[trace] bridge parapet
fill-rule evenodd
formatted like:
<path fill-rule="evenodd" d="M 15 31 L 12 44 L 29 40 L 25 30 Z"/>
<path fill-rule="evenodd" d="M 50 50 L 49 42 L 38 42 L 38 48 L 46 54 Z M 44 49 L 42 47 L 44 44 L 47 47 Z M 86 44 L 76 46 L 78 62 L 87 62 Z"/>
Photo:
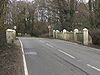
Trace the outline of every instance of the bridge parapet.
<path fill-rule="evenodd" d="M 53 38 L 60 39 L 68 41 L 72 41 L 84 44 L 85 45 L 89 45 L 87 44 L 92 43 L 92 41 L 91 43 L 92 39 L 88 33 L 88 29 L 84 28 L 83 31 L 79 31 L 78 29 L 74 29 L 74 31 L 70 31 L 70 32 L 65 29 L 64 30 L 60 32 L 59 30 L 53 30 Z"/>

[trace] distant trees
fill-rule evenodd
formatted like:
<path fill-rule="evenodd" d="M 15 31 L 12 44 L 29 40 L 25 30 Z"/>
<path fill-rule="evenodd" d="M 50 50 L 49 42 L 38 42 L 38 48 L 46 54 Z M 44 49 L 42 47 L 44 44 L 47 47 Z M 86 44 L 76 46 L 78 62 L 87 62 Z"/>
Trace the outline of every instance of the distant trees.
<path fill-rule="evenodd" d="M 72 31 L 72 27 L 71 24 L 72 26 L 72 21 L 73 19 L 72 18 L 75 12 L 75 1 L 77 0 L 69 0 L 71 1 L 67 0 L 45 0 L 46 2 L 47 17 L 49 24 L 51 24 L 53 28 L 53 29 L 57 29 L 61 30 L 65 28 L 66 29 L 70 31 L 71 29 Z"/>
<path fill-rule="evenodd" d="M 37 0 L 35 2 L 35 0 L 33 2 L 21 1 L 12 1 L 10 5 L 9 4 L 10 8 L 10 9 L 9 13 L 11 17 L 10 16 L 11 20 L 10 24 L 17 26 L 17 33 L 19 33 L 26 34 L 24 33 L 30 34 L 36 36 L 38 36 L 44 33 L 47 33 L 48 29 L 46 25 L 47 23 L 46 22 L 45 9 L 44 4 L 41 4 L 45 2 L 42 2 L 41 3 Z"/>
<path fill-rule="evenodd" d="M 89 0 L 89 4 L 90 18 L 90 25 L 91 23 L 90 29 L 90 33 L 92 37 L 94 45 L 95 44 L 100 44 L 100 0 L 94 0 L 96 1 L 92 0 Z"/>
<path fill-rule="evenodd" d="M 100 0 L 95 0 L 95 5 L 94 9 L 95 9 L 96 21 L 96 27 L 99 28 L 100 28 Z"/>
<path fill-rule="evenodd" d="M 9 10 L 10 17 L 9 18 L 11 19 L 10 24 L 13 26 L 17 26 L 17 32 L 19 32 L 23 34 L 28 33 L 29 33 L 30 29 L 31 31 L 33 27 L 32 26 L 33 21 L 34 17 L 34 15 L 32 15 L 34 12 L 34 10 L 31 6 L 31 4 L 29 4 L 24 1 L 14 1 L 16 0 L 12 1 L 9 5 L 10 9 L 9 7 L 10 12 Z M 11 27 L 11 26 L 10 25 L 10 27 Z"/>
<path fill-rule="evenodd" d="M 12 26 L 15 25 L 17 26 L 17 32 L 23 33 L 23 34 L 27 33 L 33 35 L 37 34 L 37 36 L 43 34 L 48 33 L 48 27 L 50 24 L 53 29 L 57 29 L 61 30 L 65 29 L 69 30 L 69 31 L 73 29 L 73 22 L 74 18 L 73 18 L 75 13 L 76 3 L 78 1 L 74 0 L 35 0 L 32 2 L 22 1 L 18 1 L 12 0 L 12 1 L 9 6 L 10 7 L 9 12 L 11 20 L 9 21 Z"/>
<path fill-rule="evenodd" d="M 19 1 L 15 0 L 2 0 L 4 1 L 0 1 L 0 33 L 0 38 L 3 38 L 5 41 L 5 35 L 4 31 L 5 31 L 7 25 L 7 28 L 14 28 L 12 27 L 17 26 L 17 33 L 21 33 L 23 34 L 27 33 L 32 35 L 37 36 L 48 33 L 48 28 L 49 24 L 53 29 L 57 30 L 55 29 L 61 30 L 65 29 L 69 31 L 73 30 L 74 28 L 83 29 L 85 27 L 89 28 L 91 32 L 91 34 L 94 38 L 94 34 L 96 34 L 91 31 L 93 29 L 97 32 L 96 30 L 98 29 L 99 32 L 100 24 L 100 1 L 98 0 L 89 0 L 89 2 L 88 3 L 84 3 L 83 0 L 33 0 L 33 2 L 24 1 L 20 0 Z M 1 39 L 0 41 L 1 43 Z M 96 35 L 95 36 L 96 38 Z"/>

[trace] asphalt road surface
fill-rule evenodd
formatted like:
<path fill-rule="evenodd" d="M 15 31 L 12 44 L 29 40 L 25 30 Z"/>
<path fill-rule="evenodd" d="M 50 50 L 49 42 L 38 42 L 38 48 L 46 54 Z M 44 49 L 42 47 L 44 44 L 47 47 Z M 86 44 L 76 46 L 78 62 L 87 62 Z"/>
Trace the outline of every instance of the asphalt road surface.
<path fill-rule="evenodd" d="M 20 38 L 23 44 L 24 48 L 25 56 L 28 70 L 28 74 L 31 75 L 100 75 L 100 50 L 98 49 L 88 47 L 76 44 L 77 43 L 73 43 L 61 40 L 53 39 L 39 38 L 23 37 L 24 38 Z"/>

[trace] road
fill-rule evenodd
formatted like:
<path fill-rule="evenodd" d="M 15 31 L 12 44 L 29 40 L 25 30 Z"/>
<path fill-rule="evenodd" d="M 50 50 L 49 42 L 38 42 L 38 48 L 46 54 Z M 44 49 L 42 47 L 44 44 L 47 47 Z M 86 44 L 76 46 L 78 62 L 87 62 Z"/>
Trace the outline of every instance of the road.
<path fill-rule="evenodd" d="M 98 49 L 88 47 L 76 44 L 77 43 L 73 43 L 61 40 L 53 39 L 39 38 L 23 37 L 25 38 L 20 38 L 21 42 L 22 41 L 24 48 L 25 55 L 28 71 L 29 75 L 100 75 L 100 50 Z"/>

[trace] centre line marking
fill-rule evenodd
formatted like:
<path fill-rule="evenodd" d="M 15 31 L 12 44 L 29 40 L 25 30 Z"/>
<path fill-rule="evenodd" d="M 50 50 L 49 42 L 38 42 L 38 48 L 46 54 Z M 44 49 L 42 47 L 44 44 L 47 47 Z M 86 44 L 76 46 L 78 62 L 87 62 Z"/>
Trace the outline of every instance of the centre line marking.
<path fill-rule="evenodd" d="M 46 45 L 52 48 L 53 48 L 53 46 L 47 43 L 46 44 Z"/>
<path fill-rule="evenodd" d="M 89 64 L 87 64 L 88 67 L 92 67 L 91 68 L 96 70 L 100 72 L 100 69 L 97 68 Z"/>
<path fill-rule="evenodd" d="M 64 54 L 74 59 L 75 59 L 75 57 L 59 49 L 57 50 Z"/>

